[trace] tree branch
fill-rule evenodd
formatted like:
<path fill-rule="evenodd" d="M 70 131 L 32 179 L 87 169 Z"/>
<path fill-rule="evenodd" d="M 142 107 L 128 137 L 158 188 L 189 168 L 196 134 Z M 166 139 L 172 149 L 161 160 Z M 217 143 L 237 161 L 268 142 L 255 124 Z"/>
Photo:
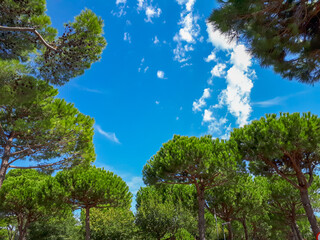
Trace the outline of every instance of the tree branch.
<path fill-rule="evenodd" d="M 41 35 L 35 28 L 21 27 L 13 27 L 1 26 L 0 24 L 0 30 L 5 31 L 12 31 L 27 32 L 31 32 L 37 35 L 38 39 L 48 48 L 51 50 L 56 51 L 58 50 L 45 41 L 45 40 Z"/>
<path fill-rule="evenodd" d="M 9 168 L 25 169 L 30 169 L 43 168 L 57 165 L 66 161 L 67 160 L 62 160 L 54 163 L 41 165 L 33 166 L 24 167 L 9 165 Z"/>

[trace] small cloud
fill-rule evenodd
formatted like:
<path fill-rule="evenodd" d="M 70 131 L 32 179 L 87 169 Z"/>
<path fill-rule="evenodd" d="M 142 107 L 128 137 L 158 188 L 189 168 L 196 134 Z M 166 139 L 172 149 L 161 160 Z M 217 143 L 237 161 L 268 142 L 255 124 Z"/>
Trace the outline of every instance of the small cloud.
<path fill-rule="evenodd" d="M 179 117 L 176 117 L 177 122 L 179 119 Z"/>
<path fill-rule="evenodd" d="M 160 8 L 157 8 L 157 9 L 151 6 L 147 6 L 149 7 L 146 7 L 145 13 L 147 17 L 145 20 L 147 22 L 152 22 L 152 18 L 157 17 L 159 17 L 161 13 L 162 12 Z"/>
<path fill-rule="evenodd" d="M 120 144 L 120 142 L 116 136 L 115 133 L 105 132 L 104 129 L 103 131 L 99 125 L 96 125 L 95 127 L 98 132 L 102 135 L 104 136 L 111 141 L 116 143 Z"/>
<path fill-rule="evenodd" d="M 145 21 L 145 22 L 149 22 L 152 23 L 152 18 L 157 18 L 161 16 L 162 10 L 159 8 L 152 5 L 152 0 L 148 5 L 148 2 L 144 0 L 138 0 L 138 11 L 139 13 L 142 9 L 144 11 L 146 16 Z"/>
<path fill-rule="evenodd" d="M 215 120 L 215 118 L 211 115 L 213 114 L 212 111 L 206 109 L 204 112 L 203 117 L 203 122 L 210 122 Z"/>
<path fill-rule="evenodd" d="M 149 68 L 149 66 L 147 66 L 146 68 L 145 66 L 144 73 L 146 73 L 146 72 Z"/>
<path fill-rule="evenodd" d="M 216 56 L 214 51 L 212 51 L 210 55 L 206 58 L 205 59 L 204 58 L 205 62 L 210 62 L 216 60 Z"/>
<path fill-rule="evenodd" d="M 116 0 L 116 3 L 117 5 L 122 4 L 126 4 L 127 0 Z"/>
<path fill-rule="evenodd" d="M 206 105 L 206 101 L 205 100 L 209 98 L 210 98 L 211 94 L 209 93 L 211 92 L 210 88 L 206 88 L 206 90 L 205 88 L 203 94 L 199 100 L 193 102 L 193 110 L 194 112 L 199 111 L 201 111 L 201 108 Z"/>
<path fill-rule="evenodd" d="M 124 33 L 124 37 L 123 40 L 125 41 L 129 41 L 127 42 L 131 43 L 131 35 L 127 32 Z"/>
<path fill-rule="evenodd" d="M 156 35 L 153 41 L 154 44 L 158 44 L 159 42 L 159 40 L 157 36 Z"/>
<path fill-rule="evenodd" d="M 159 105 L 161 103 L 159 101 L 155 101 L 155 104 Z"/>
<path fill-rule="evenodd" d="M 165 73 L 163 71 L 159 70 L 157 72 L 157 77 L 160 79 L 167 79 L 165 77 Z"/>
<path fill-rule="evenodd" d="M 212 78 L 215 77 L 223 77 L 221 76 L 225 75 L 226 72 L 225 71 L 226 66 L 227 65 L 223 64 L 220 63 L 216 65 L 212 68 L 211 72 Z"/>

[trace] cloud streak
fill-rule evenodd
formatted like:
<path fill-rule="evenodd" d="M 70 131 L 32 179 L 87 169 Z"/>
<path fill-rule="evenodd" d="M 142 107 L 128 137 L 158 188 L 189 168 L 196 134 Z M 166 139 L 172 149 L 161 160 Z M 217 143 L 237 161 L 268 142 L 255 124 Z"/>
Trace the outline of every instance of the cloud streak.
<path fill-rule="evenodd" d="M 115 133 L 107 132 L 104 131 L 99 125 L 95 125 L 95 128 L 98 132 L 99 133 L 105 137 L 109 140 L 118 144 L 120 144 L 120 142 L 116 136 Z"/>

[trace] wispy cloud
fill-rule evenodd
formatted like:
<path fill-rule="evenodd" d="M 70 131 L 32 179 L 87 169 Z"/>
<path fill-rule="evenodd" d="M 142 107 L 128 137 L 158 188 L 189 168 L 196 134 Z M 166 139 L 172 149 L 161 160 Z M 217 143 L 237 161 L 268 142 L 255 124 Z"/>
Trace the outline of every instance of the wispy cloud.
<path fill-rule="evenodd" d="M 131 37 L 130 33 L 126 32 L 125 31 L 123 40 L 128 42 L 131 43 Z"/>
<path fill-rule="evenodd" d="M 121 17 L 125 15 L 127 14 L 125 13 L 127 13 L 125 9 L 126 9 L 126 6 L 127 0 L 116 0 L 116 4 L 118 9 L 118 11 L 111 11 L 112 15 L 119 17 Z"/>
<path fill-rule="evenodd" d="M 178 33 L 176 33 L 173 39 L 177 44 L 176 48 L 173 50 L 174 56 L 174 60 L 184 63 L 190 59 L 190 56 L 187 55 L 187 53 L 194 50 L 193 46 L 197 40 L 201 41 L 199 36 L 200 34 L 200 25 L 196 22 L 198 22 L 199 16 L 194 14 L 193 9 L 196 0 L 176 0 L 178 4 L 182 6 L 183 9 L 180 15 L 180 20 L 177 24 L 181 27 Z"/>
<path fill-rule="evenodd" d="M 138 2 L 137 6 L 138 12 L 143 11 L 145 14 L 146 15 L 145 22 L 149 22 L 152 23 L 152 19 L 155 18 L 159 18 L 162 12 L 162 11 L 159 7 L 155 6 L 152 5 L 153 0 L 148 1 L 146 0 L 138 0 Z"/>
<path fill-rule="evenodd" d="M 254 102 L 251 104 L 254 105 L 261 107 L 267 107 L 279 105 L 284 104 L 286 100 L 290 99 L 291 98 L 295 97 L 299 95 L 305 94 L 308 92 L 306 91 L 301 91 L 303 92 L 298 92 L 298 93 L 285 96 L 279 97 L 275 97 L 271 99 L 266 100 L 262 101 Z"/>
<path fill-rule="evenodd" d="M 193 102 L 193 110 L 194 112 L 201 111 L 202 109 L 206 104 L 206 99 L 210 98 L 211 94 L 210 95 L 211 91 L 210 88 L 205 88 L 207 89 L 204 89 L 203 93 L 200 99 Z"/>
<path fill-rule="evenodd" d="M 102 135 L 104 136 L 109 140 L 116 143 L 120 144 L 120 142 L 116 136 L 115 133 L 107 132 L 106 132 L 103 130 L 102 129 L 99 125 L 95 125 L 95 129 Z"/>
<path fill-rule="evenodd" d="M 93 89 L 78 85 L 79 84 L 73 83 L 70 85 L 77 88 L 80 90 L 88 92 L 100 94 L 104 94 L 101 90 Z"/>

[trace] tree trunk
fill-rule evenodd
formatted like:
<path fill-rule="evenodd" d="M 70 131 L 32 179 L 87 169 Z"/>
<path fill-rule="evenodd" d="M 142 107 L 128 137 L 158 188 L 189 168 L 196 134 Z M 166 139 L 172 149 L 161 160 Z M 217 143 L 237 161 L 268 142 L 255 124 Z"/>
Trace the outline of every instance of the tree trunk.
<path fill-rule="evenodd" d="M 11 147 L 8 143 L 4 148 L 4 153 L 2 157 L 2 159 L 0 171 L 0 190 L 1 188 L 3 183 L 6 175 L 7 170 L 9 166 L 9 157 L 11 149 Z"/>
<path fill-rule="evenodd" d="M 296 223 L 295 219 L 291 219 L 291 223 L 290 224 L 292 231 L 294 235 L 294 239 L 297 240 L 303 240 L 302 236 L 301 235 L 300 231 Z"/>
<path fill-rule="evenodd" d="M 312 208 L 308 194 L 308 190 L 306 189 L 302 190 L 300 190 L 300 195 L 302 203 L 308 218 L 314 236 L 315 238 L 320 231 L 320 228 L 318 227 L 316 218 L 314 214 L 314 212 Z"/>
<path fill-rule="evenodd" d="M 244 230 L 245 236 L 245 240 L 249 240 L 248 231 L 246 223 L 246 220 L 245 219 L 240 222 L 242 223 Z"/>
<path fill-rule="evenodd" d="M 233 234 L 232 227 L 230 219 L 228 222 L 230 223 L 226 225 L 228 225 L 228 240 L 233 240 Z"/>
<path fill-rule="evenodd" d="M 291 223 L 291 227 L 294 238 L 292 239 L 297 240 L 303 240 L 303 239 L 299 230 L 298 227 L 295 222 L 293 223 Z"/>
<path fill-rule="evenodd" d="M 5 178 L 6 172 L 8 168 L 8 157 L 3 157 L 2 160 L 0 171 L 0 190 L 1 188 Z"/>
<path fill-rule="evenodd" d="M 199 236 L 199 240 L 205 240 L 205 219 L 204 215 L 205 211 L 205 204 L 204 189 L 200 189 L 200 191 L 198 193 L 198 222 Z"/>
<path fill-rule="evenodd" d="M 85 221 L 86 227 L 85 225 L 86 233 L 86 240 L 90 240 L 90 219 L 89 212 L 90 208 L 88 207 L 86 207 L 86 217 Z"/>
<path fill-rule="evenodd" d="M 18 226 L 19 236 L 19 240 L 24 240 L 26 239 L 27 227 L 24 223 L 24 221 L 23 216 L 22 218 L 18 218 Z"/>

